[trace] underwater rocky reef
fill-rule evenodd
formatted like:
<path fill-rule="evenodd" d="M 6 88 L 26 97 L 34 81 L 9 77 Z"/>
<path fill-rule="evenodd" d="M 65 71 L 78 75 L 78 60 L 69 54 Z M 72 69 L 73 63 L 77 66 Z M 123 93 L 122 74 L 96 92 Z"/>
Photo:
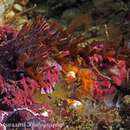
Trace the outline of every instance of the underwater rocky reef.
<path fill-rule="evenodd" d="M 130 11 L 129 13 L 130 4 L 129 0 L 44 0 L 2 0 L 0 3 L 1 14 L 0 12 L 0 130 L 130 130 L 130 48 Z"/>

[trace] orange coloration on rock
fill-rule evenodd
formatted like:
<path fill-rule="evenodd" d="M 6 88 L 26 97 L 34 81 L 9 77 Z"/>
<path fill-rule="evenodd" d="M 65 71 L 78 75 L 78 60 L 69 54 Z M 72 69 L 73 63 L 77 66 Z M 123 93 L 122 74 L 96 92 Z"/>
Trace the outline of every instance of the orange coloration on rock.
<path fill-rule="evenodd" d="M 79 80 L 80 78 L 81 85 L 77 91 L 76 95 L 79 97 L 84 96 L 82 97 L 90 95 L 92 93 L 93 83 L 94 76 L 90 70 L 86 69 L 80 69 L 78 76 L 79 74 Z"/>
<path fill-rule="evenodd" d="M 65 72 L 74 71 L 76 74 L 79 70 L 79 67 L 75 66 L 77 65 L 72 65 L 70 64 L 68 65 L 63 65 L 63 71 Z"/>
<path fill-rule="evenodd" d="M 80 86 L 79 87 L 76 91 L 76 96 L 79 97 L 83 96 L 83 97 L 91 94 L 92 92 L 93 83 L 94 75 L 90 70 L 77 67 L 78 66 L 70 65 L 64 65 L 63 67 L 63 71 L 64 71 L 66 78 L 65 76 L 65 81 L 70 85 L 77 81 L 78 82 L 80 82 Z"/>

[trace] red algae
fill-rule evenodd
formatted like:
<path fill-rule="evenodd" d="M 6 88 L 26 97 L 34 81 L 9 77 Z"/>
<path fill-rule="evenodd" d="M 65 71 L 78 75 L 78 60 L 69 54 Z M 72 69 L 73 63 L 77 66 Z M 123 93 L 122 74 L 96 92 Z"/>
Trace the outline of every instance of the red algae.
<path fill-rule="evenodd" d="M 45 18 L 39 17 L 31 24 L 25 24 L 22 29 L 18 32 L 13 29 L 9 27 L 0 27 L 0 44 L 1 42 L 0 51 L 0 101 L 1 99 L 0 107 L 1 111 L 0 112 L 0 123 L 13 123 L 27 122 L 31 121 L 36 123 L 39 122 L 44 125 L 48 123 L 52 124 L 56 123 L 53 118 L 56 109 L 60 109 L 55 107 L 55 103 L 59 97 L 53 96 L 53 93 L 57 92 L 64 93 L 66 92 L 68 96 L 64 97 L 60 93 L 60 100 L 63 100 L 63 105 L 61 102 L 60 106 L 65 110 L 68 106 L 76 110 L 78 105 L 83 106 L 86 98 L 91 97 L 92 100 L 99 102 L 104 102 L 110 107 L 107 103 L 109 99 L 112 105 L 112 106 L 116 107 L 116 103 L 113 101 L 120 88 L 124 93 L 124 89 L 128 89 L 129 75 L 128 71 L 129 67 L 126 58 L 124 55 L 121 58 L 116 55 L 123 50 L 117 50 L 116 46 L 113 46 L 113 43 L 108 41 L 101 41 L 93 42 L 89 44 L 84 47 L 79 46 L 85 41 L 85 37 L 80 35 L 76 36 L 74 33 L 70 34 L 62 26 L 57 23 L 48 23 Z M 48 104 L 42 103 L 38 103 L 34 97 L 34 96 L 38 91 L 40 96 L 47 97 L 43 100 L 49 99 L 52 104 L 51 108 L 49 101 Z M 50 128 L 50 130 L 55 130 L 60 128 L 56 124 L 54 128 Z M 67 111 L 61 110 L 66 113 Z M 19 118 L 18 122 L 16 120 Z"/>

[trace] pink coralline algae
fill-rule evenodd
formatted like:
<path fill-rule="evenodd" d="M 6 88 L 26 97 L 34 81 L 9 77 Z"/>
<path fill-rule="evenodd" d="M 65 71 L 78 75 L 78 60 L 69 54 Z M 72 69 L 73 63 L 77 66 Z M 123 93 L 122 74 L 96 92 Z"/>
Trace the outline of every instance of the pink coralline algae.
<path fill-rule="evenodd" d="M 0 107 L 9 110 L 7 109 L 12 109 L 25 106 L 30 105 L 34 102 L 32 98 L 35 91 L 40 90 L 41 90 L 41 93 L 50 93 L 53 91 L 56 84 L 59 80 L 60 68 L 61 70 L 60 65 L 50 58 L 49 51 L 52 48 L 47 44 L 51 44 L 49 37 L 52 37 L 56 32 L 50 33 L 55 30 L 47 23 L 45 19 L 38 17 L 35 24 L 28 24 L 24 26 L 22 30 L 18 33 L 16 34 L 14 30 L 9 27 L 0 27 L 1 40 L 4 39 L 5 44 L 2 44 L 0 50 L 0 69 L 1 67 L 0 74 L 0 86 L 1 102 Z M 3 43 L 3 41 L 0 42 Z"/>
<path fill-rule="evenodd" d="M 21 80 L 17 81 L 14 82 L 16 83 L 13 83 L 5 82 L 4 79 L 1 78 L 1 83 L 3 79 L 3 85 L 1 84 L 3 88 L 1 88 L 1 91 L 3 95 L 2 99 L 2 103 L 7 105 L 8 106 L 12 108 L 20 107 L 21 106 L 25 106 L 31 104 L 32 104 L 32 96 L 34 92 L 35 89 L 38 88 L 38 84 L 34 80 L 29 78 L 24 78 L 24 76 Z"/>
<path fill-rule="evenodd" d="M 121 87 L 125 84 L 127 77 L 127 69 L 125 60 L 116 59 L 114 53 L 109 53 L 108 55 L 104 54 L 103 49 L 105 49 L 105 44 L 97 45 L 96 46 L 96 42 L 94 46 L 93 44 L 92 50 L 93 52 L 89 58 L 90 58 L 90 64 L 92 67 L 93 72 L 95 73 L 95 78 L 96 76 L 94 83 L 94 97 L 99 100 L 102 100 L 107 97 L 105 96 L 111 95 L 111 96 L 116 94 L 117 90 L 117 87 Z"/>
<path fill-rule="evenodd" d="M 127 74 L 126 65 L 125 61 L 123 61 L 119 60 L 117 64 L 118 65 L 113 66 L 110 70 L 110 71 L 112 74 L 112 78 L 113 82 L 118 86 L 121 86 L 124 82 L 126 78 Z"/>
<path fill-rule="evenodd" d="M 11 40 L 16 37 L 17 33 L 17 32 L 13 27 L 7 26 L 0 26 L 0 44 L 4 44 L 8 41 Z"/>
<path fill-rule="evenodd" d="M 7 26 L 5 27 L 0 27 L 0 102 L 0 122 L 2 127 L 6 127 L 2 124 L 10 123 L 31 122 L 45 124 L 53 124 L 55 119 L 51 117 L 54 116 L 54 110 L 59 110 L 59 108 L 54 108 L 52 109 L 49 105 L 61 107 L 66 108 L 62 102 L 63 100 L 70 101 L 76 100 L 80 101 L 84 100 L 83 103 L 87 98 L 87 96 L 93 98 L 96 102 L 104 101 L 104 103 L 116 106 L 113 101 L 119 92 L 123 96 L 128 93 L 125 91 L 128 90 L 129 82 L 129 64 L 128 60 L 129 56 L 129 48 L 122 48 L 116 49 L 120 46 L 116 46 L 113 42 L 105 41 L 95 41 L 89 44 L 89 43 L 84 46 L 80 46 L 86 41 L 85 37 L 80 35 L 76 37 L 76 33 L 70 34 L 68 30 L 65 29 L 55 22 L 47 22 L 45 18 L 41 17 L 37 17 L 35 21 L 31 23 L 26 23 L 23 27 L 19 32 Z M 56 124 L 54 128 L 45 128 L 49 130 L 54 130 L 58 129 Z M 7 126 L 7 130 L 11 130 Z M 125 50 L 128 50 L 126 55 Z M 41 127 L 40 130 L 44 130 Z M 69 109 L 69 103 L 68 106 Z"/>
<path fill-rule="evenodd" d="M 94 92 L 97 98 L 103 98 L 103 96 L 108 95 L 112 95 L 116 93 L 116 87 L 120 87 L 124 85 L 122 84 L 124 84 L 126 80 L 127 74 L 126 66 L 124 61 L 118 61 L 118 63 L 114 65 L 113 64 L 113 68 L 112 66 L 108 71 L 110 75 L 108 78 L 110 77 L 112 78 L 110 80 L 106 79 L 107 77 L 104 76 L 103 78 L 102 75 L 99 75 L 99 78 L 98 76 L 95 82 L 94 88 Z"/>
<path fill-rule="evenodd" d="M 13 108 L 24 106 L 31 105 L 33 102 L 32 96 L 36 90 L 41 89 L 41 93 L 45 92 L 44 93 L 44 94 L 49 93 L 53 91 L 56 84 L 59 80 L 59 75 L 60 69 L 58 65 L 59 64 L 55 64 L 52 69 L 50 69 L 44 72 L 43 77 L 44 82 L 45 86 L 41 86 L 33 79 L 29 77 L 24 77 L 24 76 L 19 80 L 15 81 L 11 81 L 11 80 L 6 81 L 2 75 L 0 77 L 0 87 L 2 103 L 7 105 L 8 107 Z"/>
<path fill-rule="evenodd" d="M 43 74 L 45 85 L 46 86 L 42 86 L 41 91 L 42 94 L 51 93 L 52 93 L 56 84 L 59 80 L 59 77 L 61 68 L 59 64 L 55 63 L 54 63 L 53 67 L 52 65 L 53 69 L 45 71 Z"/>

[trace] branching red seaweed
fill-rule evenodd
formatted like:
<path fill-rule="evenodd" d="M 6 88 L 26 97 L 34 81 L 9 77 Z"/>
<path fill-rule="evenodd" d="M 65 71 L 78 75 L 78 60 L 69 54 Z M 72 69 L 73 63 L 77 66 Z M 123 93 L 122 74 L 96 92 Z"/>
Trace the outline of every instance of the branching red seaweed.
<path fill-rule="evenodd" d="M 50 23 L 44 18 L 40 16 L 32 23 L 28 23 L 24 25 L 20 32 L 18 32 L 13 29 L 9 27 L 0 27 L 0 102 L 1 116 L 2 116 L 1 120 L 3 120 L 3 114 L 8 117 L 3 121 L 7 122 L 10 118 L 14 118 L 13 113 L 16 117 L 17 113 L 21 120 L 27 121 L 31 119 L 30 118 L 36 120 L 42 117 L 40 113 L 37 111 L 39 107 L 35 106 L 37 110 L 33 110 L 34 105 L 38 105 L 33 98 L 35 92 L 40 91 L 42 95 L 46 95 L 54 92 L 56 84 L 62 79 L 63 79 L 67 88 L 71 88 L 69 97 L 70 99 L 73 94 L 73 98 L 80 100 L 84 97 L 88 95 L 97 100 L 106 102 L 111 96 L 110 100 L 113 101 L 119 90 L 123 94 L 129 94 L 129 92 L 124 92 L 129 89 L 129 60 L 130 54 L 129 49 L 125 46 L 119 49 L 117 48 L 120 46 L 111 41 L 95 41 L 90 44 L 86 44 L 85 47 L 79 46 L 86 41 L 85 37 L 80 35 L 78 36 L 71 32 L 71 33 L 63 28 L 62 26 L 55 22 L 54 23 L 50 22 Z M 23 113 L 28 115 L 29 113 L 29 119 L 25 119 L 22 115 Z M 15 110 L 18 112 L 12 112 L 3 113 L 3 111 L 11 111 Z M 112 102 L 112 106 L 116 106 L 116 103 Z M 41 106 L 42 104 L 38 104 Z"/>

